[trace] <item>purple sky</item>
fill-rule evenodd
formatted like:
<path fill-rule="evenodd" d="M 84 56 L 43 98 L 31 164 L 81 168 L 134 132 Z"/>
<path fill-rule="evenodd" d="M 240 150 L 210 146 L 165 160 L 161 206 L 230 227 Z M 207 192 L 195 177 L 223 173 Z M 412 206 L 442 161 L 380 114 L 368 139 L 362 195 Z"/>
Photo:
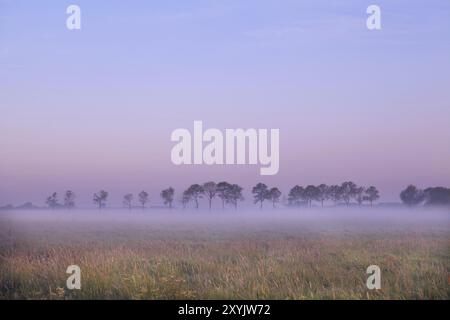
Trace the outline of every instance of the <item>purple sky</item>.
<path fill-rule="evenodd" d="M 449 1 L 377 1 L 382 9 L 382 31 L 367 31 L 365 8 L 373 2 L 351 1 L 330 4 L 325 1 L 256 1 L 169 1 L 159 5 L 136 0 L 132 5 L 117 1 L 76 1 L 82 11 L 82 30 L 67 31 L 65 10 L 71 1 L 2 1 L 0 5 L 0 180 L 0 205 L 30 201 L 40 205 L 51 192 L 72 189 L 77 193 L 79 205 L 91 205 L 92 193 L 104 188 L 111 193 L 111 205 L 120 205 L 124 193 L 148 190 L 153 204 L 160 204 L 159 190 L 172 185 L 179 192 L 190 183 L 226 180 L 244 185 L 247 199 L 251 186 L 259 181 L 278 186 L 286 193 L 295 184 L 334 184 L 349 180 L 365 186 L 374 185 L 379 188 L 383 201 L 397 201 L 399 191 L 410 183 L 423 187 L 439 185 L 450 186 L 450 8 Z M 174 166 L 170 160 L 170 133 L 177 128 L 192 128 L 194 120 L 202 120 L 205 128 L 280 128 L 280 170 L 276 176 L 259 176 L 259 166 Z"/>

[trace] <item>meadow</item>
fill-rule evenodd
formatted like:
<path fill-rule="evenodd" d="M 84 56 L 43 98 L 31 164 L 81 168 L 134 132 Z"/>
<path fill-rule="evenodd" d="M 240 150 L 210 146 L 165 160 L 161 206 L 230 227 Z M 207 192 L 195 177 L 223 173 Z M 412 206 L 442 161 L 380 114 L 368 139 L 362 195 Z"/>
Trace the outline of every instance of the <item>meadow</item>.
<path fill-rule="evenodd" d="M 249 211 L 251 210 L 199 211 L 150 209 L 146 210 L 40 210 L 0 212 L 0 299 L 450 299 L 450 216 L 446 210 L 359 208 L 308 209 Z M 81 290 L 67 290 L 66 285 L 66 267 L 76 264 L 81 268 Z M 381 290 L 369 290 L 366 286 L 366 267 L 377 264 L 381 269 Z"/>

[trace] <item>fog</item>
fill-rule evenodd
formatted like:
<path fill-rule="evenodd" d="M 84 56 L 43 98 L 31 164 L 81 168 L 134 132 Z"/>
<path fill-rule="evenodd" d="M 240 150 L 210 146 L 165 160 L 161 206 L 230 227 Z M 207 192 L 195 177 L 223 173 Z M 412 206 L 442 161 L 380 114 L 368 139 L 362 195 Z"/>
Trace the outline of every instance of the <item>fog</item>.
<path fill-rule="evenodd" d="M 328 234 L 339 235 L 391 233 L 399 234 L 403 232 L 450 232 L 450 214 L 448 208 L 427 209 L 423 208 L 412 209 L 396 208 L 357 208 L 317 208 L 246 210 L 224 210 L 206 211 L 153 209 L 115 210 L 30 210 L 26 211 L 14 210 L 0 212 L 0 232 L 2 240 L 9 238 L 52 241 L 69 240 L 89 241 L 104 240 L 119 242 L 129 240 L 154 240 L 171 238 L 178 239 L 230 237 L 235 235 L 264 237 L 317 236 Z"/>

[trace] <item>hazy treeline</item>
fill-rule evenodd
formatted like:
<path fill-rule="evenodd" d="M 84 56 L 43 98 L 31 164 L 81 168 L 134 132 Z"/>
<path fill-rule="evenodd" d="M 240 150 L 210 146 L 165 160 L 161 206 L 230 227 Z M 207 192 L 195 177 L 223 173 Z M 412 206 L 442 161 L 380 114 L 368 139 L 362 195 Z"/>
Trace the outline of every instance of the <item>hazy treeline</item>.
<path fill-rule="evenodd" d="M 281 202 L 287 206 L 295 207 L 319 205 L 323 207 L 325 202 L 329 201 L 335 205 L 344 204 L 348 206 L 352 204 L 361 205 L 365 202 L 371 205 L 380 198 L 379 190 L 374 186 L 365 187 L 356 185 L 353 181 L 346 181 L 339 185 L 331 185 L 321 184 L 317 186 L 309 185 L 305 187 L 296 185 L 289 190 L 288 194 L 284 196 L 278 187 L 270 187 L 263 183 L 256 184 L 252 189 L 253 201 L 261 210 L 266 201 L 274 208 Z M 243 193 L 244 187 L 224 181 L 217 183 L 211 181 L 201 184 L 193 184 L 183 191 L 179 200 L 183 208 L 187 208 L 190 204 L 198 210 L 202 198 L 206 201 L 208 209 L 212 209 L 212 201 L 216 198 L 220 199 L 222 209 L 229 205 L 237 210 L 239 202 L 244 200 Z M 400 198 L 404 204 L 410 207 L 421 205 L 450 205 L 450 188 L 440 187 L 432 187 L 421 190 L 411 184 L 400 192 Z M 64 193 L 61 203 L 56 191 L 45 200 L 49 208 L 74 208 L 76 195 L 73 191 L 69 190 Z M 146 191 L 142 191 L 135 197 L 132 193 L 128 193 L 123 196 L 123 205 L 130 210 L 138 206 L 145 209 L 150 200 L 149 195 Z M 159 192 L 164 204 L 169 208 L 174 208 L 175 194 L 175 189 L 170 187 Z M 104 189 L 93 195 L 93 203 L 100 209 L 105 207 L 110 194 Z"/>

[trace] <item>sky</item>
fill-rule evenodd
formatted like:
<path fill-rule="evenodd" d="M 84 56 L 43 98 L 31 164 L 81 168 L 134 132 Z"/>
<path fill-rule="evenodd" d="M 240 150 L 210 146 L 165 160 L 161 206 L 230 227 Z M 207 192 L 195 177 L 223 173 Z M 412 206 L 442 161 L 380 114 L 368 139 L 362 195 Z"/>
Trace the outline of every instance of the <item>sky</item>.
<path fill-rule="evenodd" d="M 292 186 L 324 183 L 335 184 L 350 180 L 363 186 L 376 185 L 384 202 L 399 201 L 398 194 L 408 183 L 424 187 L 450 184 L 450 2 L 446 0 L 414 1 L 233 0 L 209 1 L 44 1 L 0 0 L 0 206 L 30 201 L 41 206 L 50 193 L 74 189 L 80 206 L 92 206 L 92 194 L 101 189 L 110 191 L 110 205 L 121 205 L 123 194 L 148 190 L 152 204 L 160 205 L 159 191 L 172 185 L 179 193 L 191 183 L 226 180 L 243 185 L 247 200 L 251 199 L 250 188 L 258 182 L 279 187 L 286 194 Z M 278 128 L 280 132 L 280 170 L 275 176 L 260 176 L 258 166 L 174 166 L 170 157 L 172 131 L 178 128 L 193 130 L 193 120 L 202 120 L 205 128 Z M 372 4 L 380 5 L 382 30 L 371 31 L 366 28 L 367 7 Z M 66 9 L 71 3 L 81 7 L 81 30 L 68 30 Z"/>

